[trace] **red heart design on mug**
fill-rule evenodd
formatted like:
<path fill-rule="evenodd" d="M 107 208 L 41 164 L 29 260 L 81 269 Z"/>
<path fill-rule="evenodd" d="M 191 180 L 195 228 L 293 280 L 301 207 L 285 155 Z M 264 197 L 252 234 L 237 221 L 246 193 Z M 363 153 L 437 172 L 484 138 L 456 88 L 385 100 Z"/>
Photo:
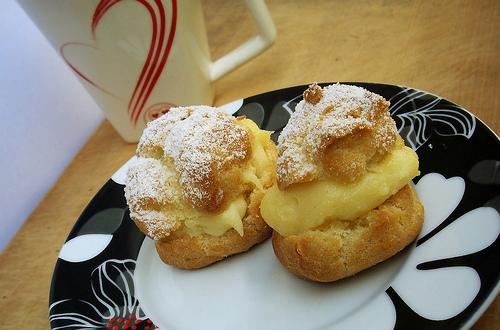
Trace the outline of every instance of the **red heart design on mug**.
<path fill-rule="evenodd" d="M 151 40 L 146 59 L 129 100 L 128 107 L 130 118 L 133 124 L 136 125 L 140 115 L 164 68 L 170 52 L 175 34 L 177 17 L 177 5 L 176 0 L 171 0 L 172 14 L 170 28 L 167 35 L 167 14 L 164 6 L 162 0 L 134 0 L 145 7 L 151 17 L 152 31 Z M 60 52 L 63 58 L 73 71 L 83 79 L 96 88 L 109 95 L 115 96 L 104 87 L 95 82 L 87 73 L 81 71 L 77 66 L 73 64 L 65 54 L 65 50 L 69 47 L 78 47 L 87 48 L 86 51 L 93 50 L 100 50 L 96 46 L 79 42 L 67 42 L 60 46 Z M 96 30 L 102 18 L 108 10 L 116 4 L 124 0 L 101 0 L 97 6 L 94 12 L 91 24 L 92 35 L 94 40 L 96 39 Z"/>
<path fill-rule="evenodd" d="M 85 48 L 88 50 L 100 51 L 98 47 L 84 43 L 78 42 L 65 42 L 60 48 L 60 52 L 63 58 L 67 64 L 77 75 L 88 83 L 104 93 L 115 97 L 117 96 L 99 84 L 95 82 L 95 80 L 87 73 L 83 73 L 70 59 L 65 52 L 67 48 L 80 47 Z"/>

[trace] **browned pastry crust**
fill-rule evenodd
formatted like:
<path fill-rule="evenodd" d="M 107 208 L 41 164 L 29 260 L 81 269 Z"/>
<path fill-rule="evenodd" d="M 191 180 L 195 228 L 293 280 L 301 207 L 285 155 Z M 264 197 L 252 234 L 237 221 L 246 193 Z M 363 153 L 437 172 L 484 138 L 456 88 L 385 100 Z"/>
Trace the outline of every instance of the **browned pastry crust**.
<path fill-rule="evenodd" d="M 271 236 L 272 230 L 263 220 L 260 215 L 259 206 L 264 193 L 258 192 L 251 197 L 252 201 L 249 206 L 247 214 L 243 220 L 244 235 L 240 236 L 234 229 L 231 229 L 221 236 L 213 236 L 205 234 L 194 237 L 182 233 L 169 236 L 162 239 L 156 242 L 156 249 L 161 259 L 166 263 L 184 269 L 192 269 L 204 267 L 222 259 L 228 256 L 246 251 L 256 244 L 260 243 Z"/>
<path fill-rule="evenodd" d="M 364 216 L 353 221 L 337 222 L 329 224 L 295 235 L 283 237 L 275 231 L 272 240 L 275 253 L 282 264 L 293 273 L 300 277 L 321 282 L 330 282 L 353 275 L 392 256 L 409 244 L 416 238 L 421 229 L 423 221 L 423 208 L 416 194 L 410 186 L 408 184 L 381 205 Z"/>

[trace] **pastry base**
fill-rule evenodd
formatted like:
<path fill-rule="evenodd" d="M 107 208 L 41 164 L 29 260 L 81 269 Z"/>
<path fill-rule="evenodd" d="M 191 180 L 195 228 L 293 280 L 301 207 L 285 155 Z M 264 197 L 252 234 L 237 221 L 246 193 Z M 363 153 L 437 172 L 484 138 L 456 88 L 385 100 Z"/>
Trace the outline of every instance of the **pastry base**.
<path fill-rule="evenodd" d="M 302 278 L 322 282 L 332 282 L 355 274 L 391 257 L 408 245 L 416 238 L 421 229 L 423 222 L 423 208 L 415 192 L 410 186 L 406 185 L 381 205 L 364 216 L 352 221 L 336 222 L 295 235 L 283 237 L 275 231 L 273 235 L 273 247 L 276 255 L 282 264 L 293 273 Z"/>

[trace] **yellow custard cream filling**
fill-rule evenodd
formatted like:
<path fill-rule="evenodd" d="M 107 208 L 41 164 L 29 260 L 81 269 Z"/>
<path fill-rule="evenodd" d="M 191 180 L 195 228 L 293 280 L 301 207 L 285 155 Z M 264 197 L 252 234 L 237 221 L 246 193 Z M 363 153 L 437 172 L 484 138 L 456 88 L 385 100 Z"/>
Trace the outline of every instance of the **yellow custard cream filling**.
<path fill-rule="evenodd" d="M 274 171 L 270 167 L 270 161 L 266 153 L 264 146 L 271 143 L 270 138 L 272 132 L 268 131 L 260 130 L 256 124 L 251 119 L 241 119 L 237 123 L 245 127 L 250 131 L 252 136 L 251 141 L 252 156 L 247 167 L 244 170 L 242 176 L 243 182 L 250 182 L 258 189 L 264 189 L 262 181 L 266 181 L 266 177 L 270 175 L 269 171 Z"/>
<path fill-rule="evenodd" d="M 275 185 L 268 190 L 261 203 L 261 214 L 267 224 L 283 236 L 287 236 L 299 233 L 321 225 L 327 221 L 342 220 L 353 220 L 378 206 L 408 183 L 414 177 L 419 174 L 418 167 L 418 157 L 412 149 L 404 146 L 393 150 L 379 162 L 368 167 L 367 173 L 358 181 L 348 184 L 343 184 L 327 180 L 294 185 L 285 190 L 281 190 Z"/>
<path fill-rule="evenodd" d="M 223 211 L 217 214 L 203 213 L 195 210 L 194 214 L 184 221 L 185 226 L 188 233 L 193 236 L 205 233 L 214 236 L 220 236 L 233 227 L 242 237 L 244 235 L 242 220 L 246 213 L 247 207 L 247 203 L 242 195 L 235 200 Z M 267 156 L 264 146 L 270 142 L 270 138 L 271 132 L 260 130 L 254 122 L 248 119 L 239 119 L 236 124 L 243 126 L 249 130 L 251 135 L 251 147 L 252 153 L 247 166 L 243 171 L 242 176 L 243 183 L 250 183 L 257 189 L 263 189 L 263 180 L 269 170 L 270 164 L 270 160 Z"/>
<path fill-rule="evenodd" d="M 239 197 L 228 206 L 222 213 L 214 214 L 205 213 L 193 218 L 185 220 L 184 223 L 190 234 L 200 234 L 203 232 L 213 236 L 219 236 L 224 234 L 228 229 L 233 228 L 242 236 L 243 234 L 243 228 L 242 219 L 245 215 L 247 208 L 247 203 L 243 197 Z"/>

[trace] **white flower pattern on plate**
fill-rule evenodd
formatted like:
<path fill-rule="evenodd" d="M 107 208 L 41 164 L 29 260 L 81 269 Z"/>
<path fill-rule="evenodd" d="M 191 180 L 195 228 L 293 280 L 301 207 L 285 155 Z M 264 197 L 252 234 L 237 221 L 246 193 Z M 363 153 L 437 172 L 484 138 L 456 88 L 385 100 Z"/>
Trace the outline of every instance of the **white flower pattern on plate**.
<path fill-rule="evenodd" d="M 88 301 L 80 299 L 77 300 L 67 299 L 60 300 L 53 303 L 49 306 L 49 320 L 53 326 L 52 330 L 65 329 L 99 328 L 122 329 L 135 329 L 139 328 L 148 329 L 158 329 L 144 314 L 140 307 L 139 302 L 134 296 L 133 271 L 135 267 L 136 261 L 131 259 L 121 260 L 111 259 L 104 262 L 92 271 L 91 276 L 91 286 L 93 294 L 98 304 L 94 304 Z M 84 314 L 73 312 L 75 304 L 85 305 L 82 308 L 93 312 Z"/>
<path fill-rule="evenodd" d="M 397 124 L 398 132 L 404 137 L 406 142 L 415 150 L 421 147 L 431 137 L 428 129 L 431 125 L 431 122 L 436 125 L 433 130 L 434 133 L 445 136 L 454 136 L 461 135 L 470 140 L 475 130 L 476 121 L 474 116 L 461 107 L 452 104 L 440 103 L 443 99 L 423 91 L 409 88 L 404 88 L 389 99 L 390 105 L 389 110 L 392 116 L 398 118 Z"/>
<path fill-rule="evenodd" d="M 487 207 L 481 207 L 468 212 L 441 229 L 432 237 L 413 249 L 407 259 L 403 267 L 392 282 L 391 286 L 409 307 L 420 316 L 432 320 L 444 320 L 455 316 L 461 312 L 471 303 L 478 293 L 481 284 L 479 276 L 473 268 L 467 267 L 452 267 L 423 270 L 417 269 L 417 266 L 425 262 L 466 255 L 487 248 L 496 240 L 500 232 L 500 215 L 495 209 Z M 425 224 L 420 234 L 419 239 L 425 236 L 437 228 L 443 223 L 459 204 L 465 190 L 465 184 L 463 178 L 455 177 L 448 179 L 437 173 L 430 173 L 421 178 L 416 186 L 416 190 L 425 208 Z M 385 292 L 361 309 L 350 318 L 343 321 L 336 325 L 340 329 L 358 328 L 363 325 L 363 321 L 376 315 L 379 320 L 375 320 L 372 324 L 384 324 L 383 329 L 393 328 L 396 321 L 394 306 L 387 303 L 389 298 Z M 393 321 L 389 327 L 388 321 Z M 373 314 L 374 309 L 377 313 Z"/>

